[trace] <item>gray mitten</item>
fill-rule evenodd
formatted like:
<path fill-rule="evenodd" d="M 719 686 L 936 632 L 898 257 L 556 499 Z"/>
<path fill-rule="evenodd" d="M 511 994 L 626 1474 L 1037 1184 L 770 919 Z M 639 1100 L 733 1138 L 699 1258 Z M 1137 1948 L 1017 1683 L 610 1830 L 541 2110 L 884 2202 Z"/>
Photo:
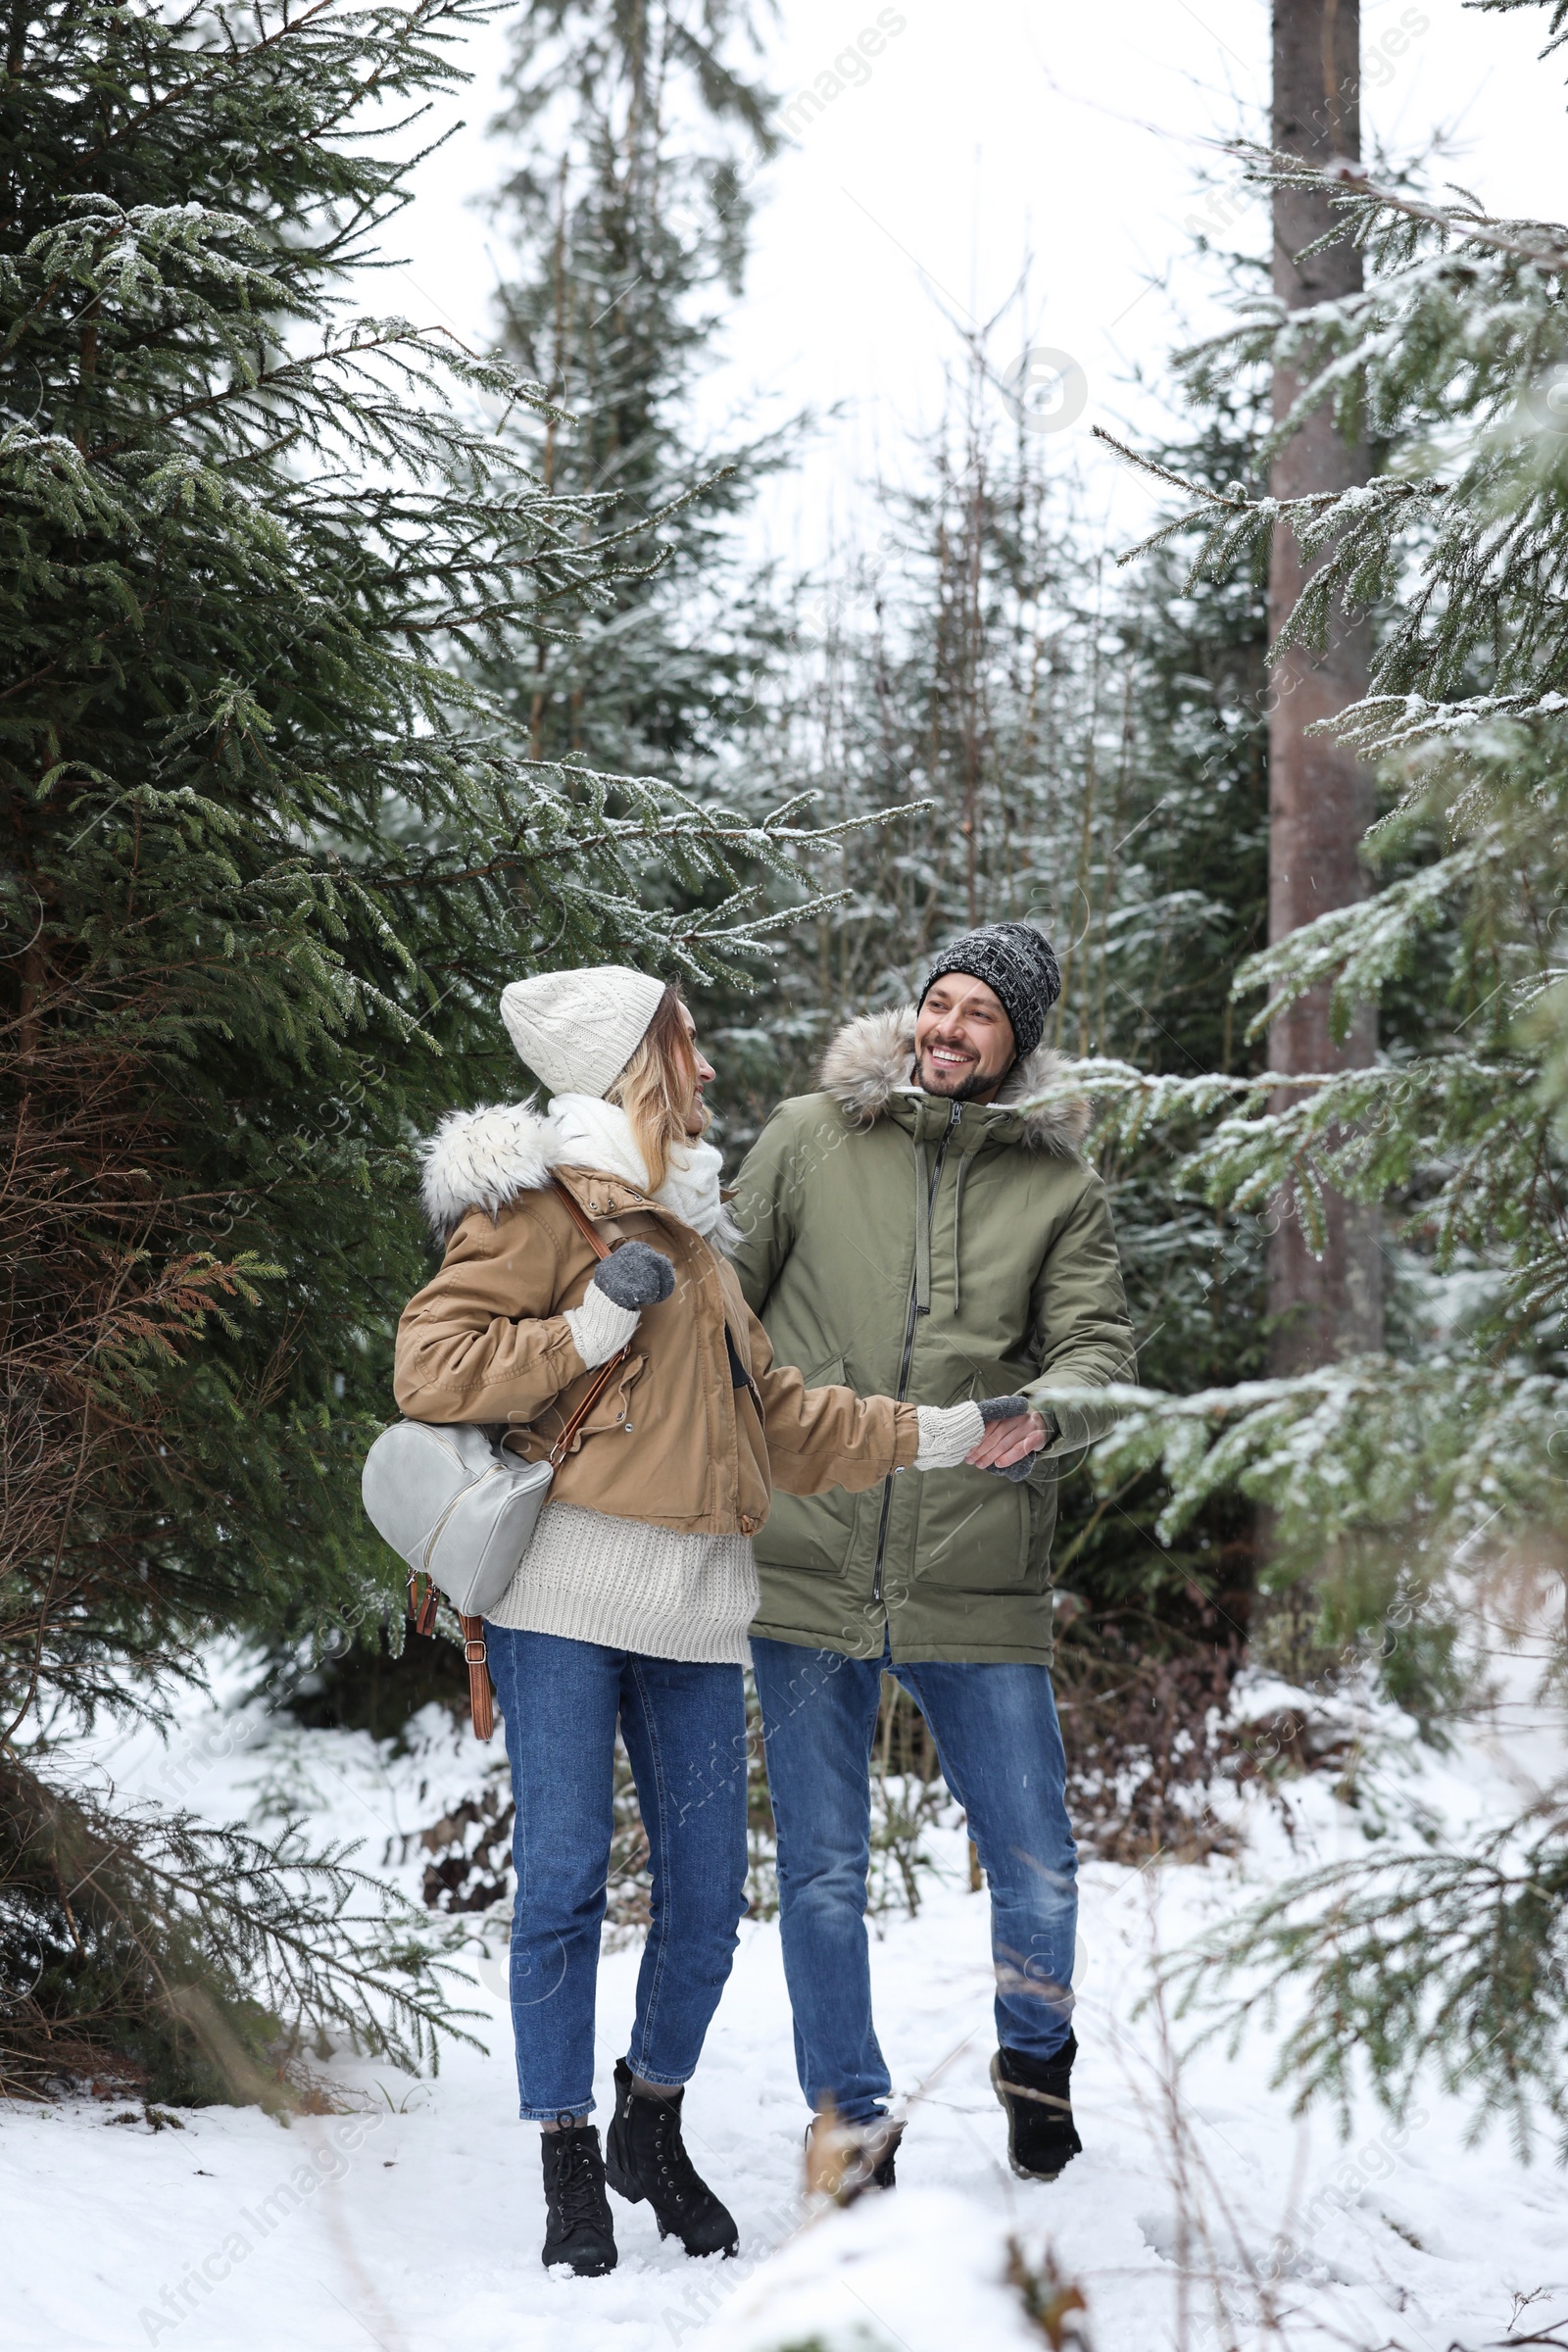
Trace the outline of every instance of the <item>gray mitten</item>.
<path fill-rule="evenodd" d="M 643 1242 L 626 1242 L 600 1265 L 579 1307 L 565 1310 L 564 1316 L 584 1365 L 592 1370 L 608 1360 L 630 1343 L 644 1307 L 667 1298 L 674 1289 L 675 1273 L 671 1261 Z"/>
<path fill-rule="evenodd" d="M 640 1309 L 667 1298 L 675 1288 L 675 1270 L 670 1259 L 641 1241 L 627 1241 L 600 1265 L 591 1285 L 602 1292 L 613 1304 L 624 1309 Z"/>
<path fill-rule="evenodd" d="M 982 1419 L 986 1424 L 1022 1417 L 1032 1409 L 1025 1397 L 1015 1395 L 987 1399 L 979 1407 Z M 1020 1483 L 1030 1476 L 1036 1464 L 1038 1452 L 1031 1452 L 1010 1465 L 988 1465 L 993 1474 L 1000 1475 L 1014 1483 Z"/>

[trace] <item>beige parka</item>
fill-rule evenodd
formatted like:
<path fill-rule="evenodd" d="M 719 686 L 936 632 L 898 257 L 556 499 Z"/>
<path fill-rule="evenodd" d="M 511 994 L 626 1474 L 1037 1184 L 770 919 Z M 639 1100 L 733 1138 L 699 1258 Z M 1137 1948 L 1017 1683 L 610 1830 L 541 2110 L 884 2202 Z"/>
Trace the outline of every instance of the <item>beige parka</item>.
<path fill-rule="evenodd" d="M 766 1520 L 774 1486 L 803 1496 L 837 1487 L 865 1491 L 913 1462 L 919 1438 L 914 1407 L 835 1385 L 808 1388 L 798 1369 L 773 1364 L 772 1348 L 724 1255 L 686 1223 L 619 1176 L 561 1162 L 552 1122 L 524 1104 L 450 1116 L 425 1154 L 424 1207 L 446 1250 L 440 1271 L 408 1304 L 397 1329 L 394 1385 L 398 1406 L 412 1420 L 510 1426 L 509 1446 L 532 1460 L 545 1458 L 593 1377 L 578 1354 L 563 1310 L 580 1304 L 599 1262 L 553 1185 L 558 1177 L 612 1249 L 620 1240 L 643 1240 L 673 1261 L 677 1279 L 670 1298 L 644 1309 L 627 1355 L 558 1469 L 551 1497 L 617 1517 L 694 1534 L 756 1533 Z M 725 1337 L 726 1325 L 747 1384 L 735 1387 Z"/>

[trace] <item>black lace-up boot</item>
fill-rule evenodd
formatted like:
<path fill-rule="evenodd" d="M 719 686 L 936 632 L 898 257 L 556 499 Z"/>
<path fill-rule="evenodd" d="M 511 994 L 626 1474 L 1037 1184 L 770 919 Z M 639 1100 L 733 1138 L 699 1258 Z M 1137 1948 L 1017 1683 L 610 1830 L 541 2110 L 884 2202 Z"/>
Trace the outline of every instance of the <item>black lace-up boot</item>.
<path fill-rule="evenodd" d="M 681 2131 L 682 2089 L 659 2097 L 635 2092 L 630 2069 L 622 2059 L 615 2067 L 616 2103 L 608 2137 L 606 2176 L 616 2193 L 631 2202 L 650 2201 L 662 2236 L 677 2235 L 688 2255 L 736 2254 L 739 2238 L 733 2218 L 699 2176 L 684 2145 Z"/>
<path fill-rule="evenodd" d="M 602 2276 L 614 2269 L 617 2257 L 605 2184 L 606 2173 L 597 2128 L 585 2124 L 541 2132 L 541 2148 L 548 2220 L 542 2259 L 546 2268 L 564 2262 L 580 2277 Z"/>
<path fill-rule="evenodd" d="M 1071 2034 L 1060 2051 L 1048 2060 L 1037 2060 L 1004 2046 L 992 2062 L 991 2079 L 1008 2119 L 1008 2151 L 1011 2168 L 1018 2178 L 1054 2180 L 1069 2160 L 1083 2149 L 1073 2122 L 1069 2080 L 1078 2045 Z"/>

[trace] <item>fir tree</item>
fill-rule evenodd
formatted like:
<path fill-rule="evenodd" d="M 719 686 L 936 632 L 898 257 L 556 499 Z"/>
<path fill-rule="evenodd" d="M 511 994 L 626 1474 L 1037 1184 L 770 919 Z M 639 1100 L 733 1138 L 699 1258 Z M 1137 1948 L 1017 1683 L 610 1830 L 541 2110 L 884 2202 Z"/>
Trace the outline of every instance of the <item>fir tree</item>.
<path fill-rule="evenodd" d="M 846 895 L 790 938 L 782 979 L 749 1041 L 754 1120 L 781 1094 L 807 1084 L 823 1041 L 848 1013 L 906 999 L 923 962 L 943 939 L 973 921 L 1020 914 L 1082 929 L 1079 863 L 1096 853 L 1082 838 L 1085 798 L 1109 744 L 1109 800 L 1125 787 L 1110 663 L 1099 662 L 1093 634 L 1094 577 L 1077 549 L 1068 505 L 1054 494 L 1028 436 L 999 430 L 985 342 L 971 344 L 942 427 L 919 453 L 914 488 L 878 494 L 884 524 L 879 547 L 819 579 L 799 581 L 786 608 L 797 655 L 787 675 L 766 689 L 769 720 L 752 748 L 751 791 L 762 807 L 792 782 L 812 789 L 835 817 L 880 812 L 889 820 L 824 855 L 816 878 Z"/>
<path fill-rule="evenodd" d="M 1563 1015 L 1568 1002 L 1557 933 L 1568 790 L 1568 640 L 1560 586 L 1567 546 L 1568 230 L 1372 182 L 1350 170 L 1317 179 L 1369 263 L 1365 291 L 1287 318 L 1265 303 L 1199 372 L 1280 354 L 1302 377 L 1301 412 L 1329 404 L 1347 430 L 1365 423 L 1392 458 L 1367 488 L 1275 508 L 1237 485 L 1200 492 L 1201 569 L 1219 577 L 1240 554 L 1260 560 L 1281 512 L 1313 566 L 1288 633 L 1317 644 L 1336 606 L 1382 609 L 1369 696 L 1340 722 L 1343 739 L 1379 763 L 1391 806 L 1365 846 L 1376 887 L 1243 967 L 1237 991 L 1264 996 L 1252 1034 L 1311 989 L 1328 986 L 1342 1036 L 1361 1004 L 1420 993 L 1427 1018 L 1369 1067 L 1279 1080 L 1268 1072 L 1164 1077 L 1105 1062 L 1086 1068 L 1123 1136 L 1171 1118 L 1203 1123 L 1185 1177 L 1220 1208 L 1282 1202 L 1317 1242 L 1326 1188 L 1381 1204 L 1406 1257 L 1404 1312 L 1386 1348 L 1296 1378 L 1244 1383 L 1160 1401 L 1137 1393 L 1102 1462 L 1107 1480 L 1159 1461 L 1171 1483 L 1167 1534 L 1219 1493 L 1239 1489 L 1272 1507 L 1284 1566 L 1316 1573 L 1327 1636 L 1361 1636 L 1400 1696 L 1431 1688 L 1459 1640 L 1465 1584 L 1475 1562 L 1559 1561 L 1568 1526 L 1559 1459 L 1567 1410 Z M 1559 1790 L 1476 1853 L 1380 1857 L 1287 1890 L 1199 1959 L 1265 1957 L 1313 1981 L 1311 2019 L 1288 2047 L 1307 2088 L 1343 2089 L 1359 2054 L 1392 2103 L 1407 2095 L 1415 2065 L 1431 2054 L 1486 2108 L 1508 2111 L 1523 2137 L 1534 2100 L 1568 2118 L 1562 1990 L 1566 1835 Z M 1303 178 L 1286 158 L 1256 158 L 1261 178 Z"/>
<path fill-rule="evenodd" d="M 502 351 L 580 421 L 569 435 L 536 414 L 518 420 L 535 470 L 549 487 L 591 502 L 600 530 L 623 535 L 629 561 L 569 642 L 552 631 L 480 663 L 529 752 L 634 773 L 679 763 L 689 782 L 726 754 L 754 708 L 753 674 L 776 647 L 765 597 L 736 562 L 732 525 L 766 470 L 785 462 L 789 435 L 706 452 L 695 445 L 694 394 L 714 359 L 724 304 L 740 297 L 749 244 L 751 170 L 773 150 L 769 93 L 731 60 L 738 45 L 755 41 L 751 11 L 737 0 L 707 6 L 698 24 L 663 0 L 529 0 L 514 29 L 508 106 L 493 129 L 521 156 L 495 204 L 517 260 L 498 295 Z"/>
<path fill-rule="evenodd" d="M 105 1707 L 161 1712 L 172 1678 L 199 1674 L 199 1642 L 220 1630 L 303 1634 L 397 1609 L 393 1564 L 360 1521 L 357 1462 L 389 1408 L 389 1323 L 423 1270 L 410 1146 L 439 1110 L 516 1077 L 494 1038 L 497 987 L 528 967 L 618 955 L 667 970 L 718 971 L 750 936 L 735 896 L 742 871 L 789 859 L 790 826 L 751 827 L 666 788 L 528 762 L 470 676 L 481 651 L 521 631 L 566 630 L 648 554 L 584 498 L 545 490 L 482 419 L 480 403 L 524 405 L 565 430 L 538 386 L 399 320 L 351 317 L 344 282 L 404 200 L 404 163 L 369 136 L 450 77 L 476 0 L 417 0 L 380 11 L 66 6 L 14 11 L 0 91 L 0 673 L 5 1158 L 0 1687 L 7 1740 L 0 1933 L 13 2072 L 43 2069 L 75 2033 L 131 2051 L 169 2086 L 212 2081 L 177 1984 L 193 1980 L 254 2053 L 271 2029 L 234 2004 L 260 1947 L 280 1954 L 276 1916 L 238 1936 L 225 1905 L 198 1899 L 188 1825 L 127 1824 L 120 1859 L 140 1878 L 74 1868 L 102 1824 L 40 1777 L 39 1742 Z M 376 2034 L 400 1978 L 340 1967 L 325 1930 L 296 1947 Z M 262 1971 L 295 2013 L 331 2009 L 290 1963 Z M 653 882 L 700 912 L 650 908 Z"/>

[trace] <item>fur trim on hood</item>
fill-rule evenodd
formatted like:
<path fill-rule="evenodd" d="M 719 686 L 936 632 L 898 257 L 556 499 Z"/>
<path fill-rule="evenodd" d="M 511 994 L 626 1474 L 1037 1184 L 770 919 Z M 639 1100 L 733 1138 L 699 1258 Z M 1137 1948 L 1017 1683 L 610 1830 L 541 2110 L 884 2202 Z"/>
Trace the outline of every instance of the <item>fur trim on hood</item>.
<path fill-rule="evenodd" d="M 449 1113 L 422 1149 L 421 1200 L 425 1214 L 438 1239 L 448 1237 L 470 1207 L 481 1207 L 493 1218 L 521 1192 L 542 1188 L 565 1157 L 556 1122 L 528 1103 L 507 1103 Z"/>
<path fill-rule="evenodd" d="M 570 1150 L 559 1122 L 529 1103 L 506 1103 L 448 1113 L 432 1137 L 421 1145 L 421 1204 L 436 1239 L 444 1245 L 470 1208 L 480 1207 L 494 1220 L 520 1194 L 547 1186 L 556 1167 L 582 1164 L 582 1152 Z M 707 1239 L 727 1256 L 738 1248 L 741 1235 L 726 1207 Z"/>
<path fill-rule="evenodd" d="M 819 1085 L 858 1125 L 869 1125 L 885 1110 L 894 1092 L 910 1084 L 916 1009 L 908 1006 L 854 1018 L 839 1031 L 822 1057 Z M 1081 1147 L 1090 1125 L 1091 1105 L 1086 1096 L 1022 1112 L 1022 1141 L 1028 1149 L 1068 1156 Z M 1045 1088 L 1059 1072 L 1063 1058 L 1051 1047 L 1041 1046 L 1014 1066 L 996 1098 L 996 1107 L 1005 1107 Z"/>

